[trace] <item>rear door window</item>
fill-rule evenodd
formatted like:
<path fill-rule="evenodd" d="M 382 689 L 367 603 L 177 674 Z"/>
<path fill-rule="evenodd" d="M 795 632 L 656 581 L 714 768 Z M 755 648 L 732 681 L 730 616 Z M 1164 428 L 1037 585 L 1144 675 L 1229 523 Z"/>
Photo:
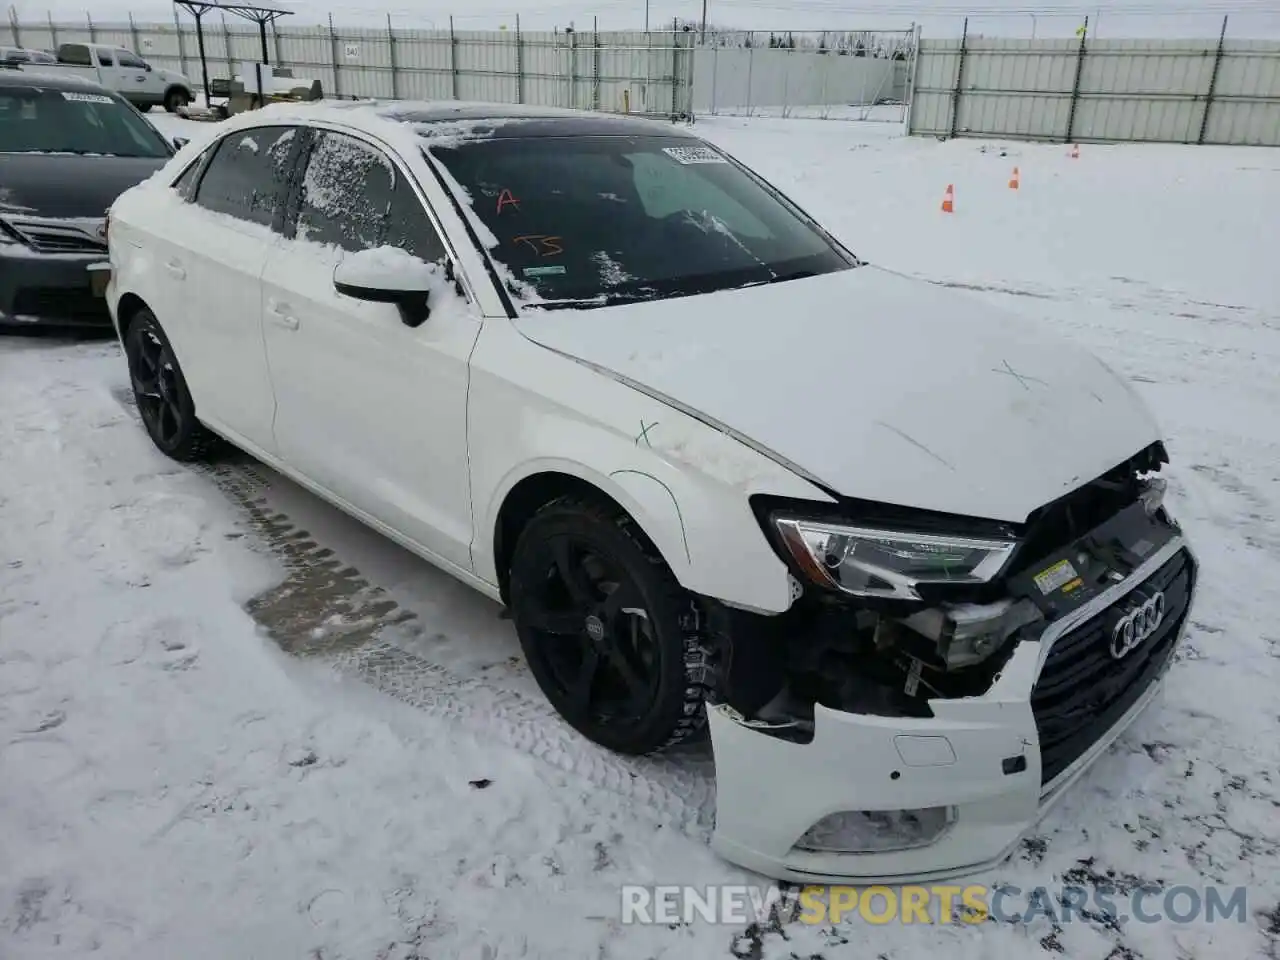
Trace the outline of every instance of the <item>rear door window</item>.
<path fill-rule="evenodd" d="M 249 222 L 269 226 L 273 225 L 286 197 L 291 177 L 292 163 L 297 130 L 293 127 L 271 126 L 236 132 L 223 138 L 199 183 L 196 202 L 199 206 Z"/>

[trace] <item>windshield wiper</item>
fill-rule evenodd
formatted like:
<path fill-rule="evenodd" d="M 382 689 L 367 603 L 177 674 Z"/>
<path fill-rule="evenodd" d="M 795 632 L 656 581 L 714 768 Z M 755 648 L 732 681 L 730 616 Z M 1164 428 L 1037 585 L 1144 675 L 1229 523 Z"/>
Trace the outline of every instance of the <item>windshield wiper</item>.
<path fill-rule="evenodd" d="M 619 293 L 601 294 L 594 297 L 582 298 L 562 299 L 530 303 L 527 307 L 546 310 L 602 307 L 658 299 L 665 295 L 655 291 L 650 293 Z"/>
<path fill-rule="evenodd" d="M 57 149 L 48 149 L 32 151 L 31 152 L 46 154 L 66 154 L 82 156 L 121 156 L 117 154 L 99 151 L 69 148 L 59 148 Z"/>
<path fill-rule="evenodd" d="M 813 277 L 817 275 L 815 271 L 810 270 L 800 270 L 789 273 L 774 275 L 767 283 L 777 283 Z"/>

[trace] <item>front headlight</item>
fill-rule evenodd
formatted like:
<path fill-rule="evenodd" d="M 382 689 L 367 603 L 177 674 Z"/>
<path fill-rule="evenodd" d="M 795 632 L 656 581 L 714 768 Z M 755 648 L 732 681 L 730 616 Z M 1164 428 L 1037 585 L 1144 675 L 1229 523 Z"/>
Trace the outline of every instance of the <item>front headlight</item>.
<path fill-rule="evenodd" d="M 939 584 L 978 584 L 988 582 L 1000 572 L 1016 546 L 1016 541 L 888 531 L 781 517 L 774 521 L 785 547 L 802 570 L 816 583 L 857 596 L 917 600 L 921 599 L 916 586 Z"/>

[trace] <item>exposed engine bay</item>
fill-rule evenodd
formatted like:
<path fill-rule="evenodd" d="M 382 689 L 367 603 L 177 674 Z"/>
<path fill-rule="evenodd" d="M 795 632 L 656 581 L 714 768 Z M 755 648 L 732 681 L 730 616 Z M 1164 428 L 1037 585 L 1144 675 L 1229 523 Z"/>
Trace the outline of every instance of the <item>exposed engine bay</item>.
<path fill-rule="evenodd" d="M 710 602 L 707 629 L 717 656 L 717 701 L 733 709 L 744 723 L 781 738 L 805 743 L 813 736 L 814 704 L 849 713 L 930 718 L 929 700 L 979 696 L 989 689 L 1020 642 L 1037 639 L 1046 626 L 1125 578 L 1180 532 L 1162 505 L 1166 482 L 1155 474 L 1168 459 L 1162 444 L 1155 444 L 1128 461 L 1032 514 L 1024 524 L 993 532 L 1008 538 L 1010 547 L 997 574 L 984 582 L 916 583 L 909 590 L 891 582 L 881 596 L 853 596 L 818 579 L 830 580 L 827 570 L 809 570 L 803 555 L 793 568 L 797 598 L 786 614 L 767 616 Z M 913 521 L 917 528 L 954 530 L 958 520 L 897 514 L 878 518 L 857 504 L 837 523 L 898 528 Z M 767 529 L 786 529 L 785 504 L 753 504 Z"/>

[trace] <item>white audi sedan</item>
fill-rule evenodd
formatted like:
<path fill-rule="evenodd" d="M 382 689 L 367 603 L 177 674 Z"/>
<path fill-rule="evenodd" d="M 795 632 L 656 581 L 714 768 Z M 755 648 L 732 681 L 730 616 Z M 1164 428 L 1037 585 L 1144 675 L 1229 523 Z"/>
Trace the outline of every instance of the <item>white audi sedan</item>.
<path fill-rule="evenodd" d="M 158 448 L 180 461 L 205 456 L 228 440 L 508 608 L 533 676 L 564 719 L 589 739 L 616 751 L 647 754 L 709 730 L 718 775 L 715 848 L 730 860 L 781 879 L 865 882 L 958 876 L 998 862 L 1154 697 L 1188 620 L 1198 567 L 1164 501 L 1162 434 L 1128 384 L 1097 359 L 983 302 L 864 262 L 756 173 L 683 127 L 628 118 L 497 105 L 368 103 L 275 106 L 236 117 L 115 202 L 109 218 L 110 302 L 144 424 Z"/>

